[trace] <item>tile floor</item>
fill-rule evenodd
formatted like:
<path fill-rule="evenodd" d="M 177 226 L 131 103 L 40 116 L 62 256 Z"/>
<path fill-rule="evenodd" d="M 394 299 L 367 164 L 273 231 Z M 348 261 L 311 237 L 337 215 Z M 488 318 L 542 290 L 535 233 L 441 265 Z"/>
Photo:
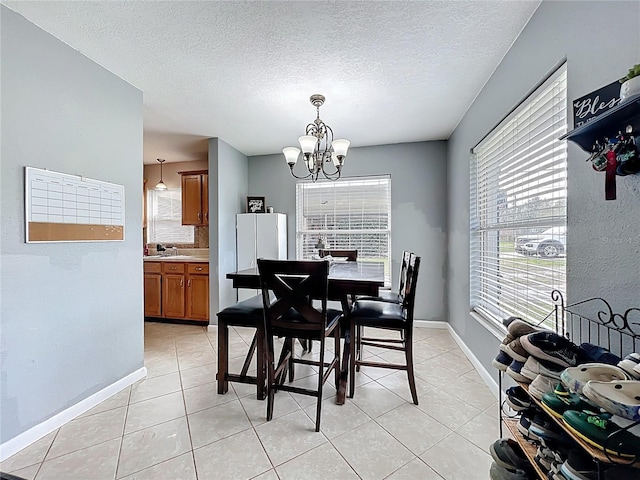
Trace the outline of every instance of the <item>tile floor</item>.
<path fill-rule="evenodd" d="M 419 406 L 412 405 L 405 372 L 384 369 L 362 368 L 357 378 L 356 396 L 340 407 L 334 403 L 335 388 L 326 385 L 320 434 L 314 432 L 315 398 L 282 392 L 276 394 L 274 420 L 266 422 L 266 402 L 255 400 L 255 386 L 231 383 L 227 395 L 216 394 L 216 332 L 197 326 L 145 323 L 145 363 L 149 376 L 124 390 L 3 462 L 0 469 L 31 480 L 168 479 L 176 480 L 233 479 L 281 480 L 326 479 L 440 479 L 465 480 L 487 479 L 491 461 L 488 448 L 498 437 L 497 401 L 445 329 L 415 328 L 415 355 Z M 238 372 L 254 332 L 250 328 L 230 331 L 231 369 Z M 298 367 L 295 381 L 302 386 L 315 381 L 311 367 Z M 397 353 L 371 348 L 366 354 L 392 360 Z"/>

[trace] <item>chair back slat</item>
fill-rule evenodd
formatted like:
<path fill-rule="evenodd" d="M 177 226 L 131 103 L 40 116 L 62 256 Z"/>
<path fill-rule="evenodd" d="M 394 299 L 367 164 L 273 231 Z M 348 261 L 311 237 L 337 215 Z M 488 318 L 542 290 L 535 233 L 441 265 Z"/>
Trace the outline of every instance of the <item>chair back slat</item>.
<path fill-rule="evenodd" d="M 310 331 L 321 331 L 326 327 L 327 312 L 329 261 L 306 261 L 272 260 L 258 259 L 258 263 L 265 316 L 265 326 L 267 333 L 274 329 L 288 329 Z M 314 300 L 319 300 L 319 308 L 313 305 Z"/>
<path fill-rule="evenodd" d="M 416 294 L 418 274 L 420 265 L 421 257 L 411 253 L 407 267 L 407 273 L 404 291 L 403 306 L 407 312 L 407 321 L 412 321 Z"/>
<path fill-rule="evenodd" d="M 398 290 L 398 294 L 400 298 L 400 300 L 404 301 L 405 291 L 405 287 L 407 275 L 407 271 L 409 263 L 412 253 L 407 250 L 403 251 L 403 256 L 399 278 Z"/>

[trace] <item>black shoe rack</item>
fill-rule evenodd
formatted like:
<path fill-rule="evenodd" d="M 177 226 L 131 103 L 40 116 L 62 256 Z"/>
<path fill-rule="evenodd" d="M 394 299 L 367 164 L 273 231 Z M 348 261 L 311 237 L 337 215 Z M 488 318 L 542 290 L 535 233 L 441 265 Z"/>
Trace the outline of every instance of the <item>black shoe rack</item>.
<path fill-rule="evenodd" d="M 601 298 L 593 298 L 566 305 L 562 293 L 555 289 L 551 294 L 554 308 L 543 320 L 534 326 L 549 328 L 548 325 L 554 325 L 556 331 L 578 345 L 582 343 L 590 343 L 606 349 L 622 358 L 631 353 L 636 352 L 640 353 L 640 307 L 629 308 L 622 313 L 616 313 L 608 301 Z M 592 458 L 595 463 L 599 480 L 604 480 L 607 468 L 613 465 L 630 465 L 638 469 L 638 476 L 640 480 L 640 457 L 630 460 L 607 453 L 607 444 L 619 433 L 640 425 L 639 420 L 610 434 L 602 451 L 589 444 L 569 430 L 561 419 L 548 415 L 575 443 L 577 447 L 582 449 Z M 503 426 L 507 428 L 523 450 L 540 479 L 545 480 L 549 477 L 542 471 L 534 460 L 538 448 L 521 435 L 517 428 L 518 420 L 505 411 L 509 408 L 504 397 L 503 384 L 503 372 L 499 370 L 498 385 L 500 394 L 499 405 L 500 427 L 500 436 L 503 437 Z M 520 385 L 528 394 L 528 384 L 514 382 Z M 538 407 L 544 412 L 537 398 L 531 397 Z"/>

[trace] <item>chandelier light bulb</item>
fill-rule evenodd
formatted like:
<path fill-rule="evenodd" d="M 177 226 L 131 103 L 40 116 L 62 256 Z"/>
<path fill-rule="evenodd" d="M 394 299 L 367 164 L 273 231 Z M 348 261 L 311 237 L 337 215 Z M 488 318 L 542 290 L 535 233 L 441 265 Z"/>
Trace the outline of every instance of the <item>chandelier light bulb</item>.
<path fill-rule="evenodd" d="M 316 145 L 317 139 L 315 136 L 307 135 L 299 137 L 298 141 L 299 141 L 303 154 L 309 154 L 313 153 Z"/>
<path fill-rule="evenodd" d="M 288 164 L 292 167 L 296 164 L 300 153 L 300 149 L 296 147 L 285 147 L 283 150 L 283 154 L 285 155 L 285 159 Z"/>
<path fill-rule="evenodd" d="M 341 156 L 343 157 L 347 155 L 347 152 L 350 145 L 350 141 L 345 139 L 337 139 L 332 142 L 332 146 L 335 154 L 339 157 Z"/>

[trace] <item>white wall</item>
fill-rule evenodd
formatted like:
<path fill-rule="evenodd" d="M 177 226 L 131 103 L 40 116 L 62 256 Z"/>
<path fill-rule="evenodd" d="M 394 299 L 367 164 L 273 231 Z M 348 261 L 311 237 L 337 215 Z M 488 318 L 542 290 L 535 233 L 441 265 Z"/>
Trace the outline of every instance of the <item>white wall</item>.
<path fill-rule="evenodd" d="M 142 241 L 142 93 L 122 80 L 5 7 L 0 5 L 1 29 L 1 186 L 0 303 L 1 351 L 0 443 L 4 443 L 137 370 L 143 367 Z M 125 188 L 125 238 L 124 242 L 26 244 L 24 222 L 24 166 L 32 166 L 122 184 Z"/>
<path fill-rule="evenodd" d="M 344 176 L 391 174 L 392 226 L 392 279 L 396 289 L 403 250 L 411 250 L 422 257 L 418 283 L 415 318 L 425 320 L 446 320 L 446 247 L 447 243 L 446 142 L 422 142 L 354 148 L 350 148 L 344 168 Z M 267 205 L 274 206 L 275 213 L 285 213 L 288 217 L 288 242 L 289 258 L 295 258 L 296 208 L 295 178 L 291 176 L 283 154 L 249 157 L 249 195 L 265 196 Z"/>
<path fill-rule="evenodd" d="M 625 74 L 630 67 L 640 61 L 640 2 L 566 2 L 544 1 L 540 6 L 466 114 L 449 141 L 448 159 L 449 245 L 450 258 L 448 275 L 449 295 L 448 302 L 450 322 L 455 330 L 489 371 L 496 371 L 489 365 L 497 351 L 498 341 L 469 316 L 469 169 L 470 149 L 496 124 L 563 58 L 567 58 L 569 111 L 571 116 L 571 101 L 612 82 Z M 639 306 L 640 268 L 640 223 L 637 218 L 640 201 L 640 176 L 618 177 L 618 201 L 604 201 L 604 176 L 593 171 L 585 161 L 588 155 L 569 141 L 568 178 L 568 219 L 567 298 L 572 302 L 596 296 L 608 298 L 618 311 Z"/>

